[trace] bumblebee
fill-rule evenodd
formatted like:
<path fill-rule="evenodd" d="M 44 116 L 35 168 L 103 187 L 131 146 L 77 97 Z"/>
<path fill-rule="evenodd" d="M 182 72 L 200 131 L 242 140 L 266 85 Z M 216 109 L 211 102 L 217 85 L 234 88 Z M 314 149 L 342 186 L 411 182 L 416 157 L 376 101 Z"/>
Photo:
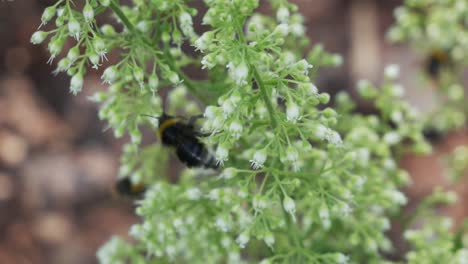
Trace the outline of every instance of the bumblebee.
<path fill-rule="evenodd" d="M 431 78 L 436 79 L 437 79 L 442 69 L 450 65 L 450 59 L 448 51 L 440 50 L 435 50 L 433 51 L 432 51 L 427 59 L 426 64 L 426 72 Z"/>
<path fill-rule="evenodd" d="M 174 148 L 178 159 L 188 167 L 202 167 L 215 169 L 219 167 L 214 157 L 209 152 L 204 144 L 198 138 L 208 136 L 208 134 L 203 134 L 195 129 L 195 121 L 203 116 L 199 115 L 193 116 L 188 120 L 184 118 L 171 116 L 164 113 L 158 118 L 159 120 L 158 135 L 163 145 Z"/>
<path fill-rule="evenodd" d="M 147 188 L 145 184 L 141 183 L 137 184 L 132 183 L 130 179 L 128 177 L 124 178 L 118 179 L 115 185 L 115 190 L 119 195 L 130 198 L 142 198 L 142 197 L 145 192 Z"/>

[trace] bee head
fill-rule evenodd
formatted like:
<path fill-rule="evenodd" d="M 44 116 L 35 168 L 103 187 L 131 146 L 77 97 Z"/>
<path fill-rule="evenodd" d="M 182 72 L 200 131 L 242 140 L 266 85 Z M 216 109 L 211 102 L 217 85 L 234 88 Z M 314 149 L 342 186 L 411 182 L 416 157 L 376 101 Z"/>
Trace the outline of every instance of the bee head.
<path fill-rule="evenodd" d="M 168 120 L 173 119 L 173 117 L 163 112 L 159 118 L 158 117 L 159 124 L 163 124 L 164 123 Z"/>

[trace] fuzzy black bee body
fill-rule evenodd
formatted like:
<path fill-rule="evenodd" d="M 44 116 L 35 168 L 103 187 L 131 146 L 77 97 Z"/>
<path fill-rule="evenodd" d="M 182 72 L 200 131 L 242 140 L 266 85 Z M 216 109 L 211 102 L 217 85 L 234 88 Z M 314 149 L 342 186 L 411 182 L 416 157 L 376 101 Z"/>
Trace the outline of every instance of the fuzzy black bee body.
<path fill-rule="evenodd" d="M 199 167 L 212 168 L 214 169 L 218 167 L 214 158 L 210 154 L 205 146 L 199 139 L 203 134 L 195 130 L 193 122 L 194 123 L 198 116 L 192 117 L 188 122 L 180 118 L 163 114 L 159 119 L 159 124 L 158 133 L 163 145 L 175 148 L 176 154 L 180 161 L 187 165 L 189 167 Z"/>
<path fill-rule="evenodd" d="M 443 68 L 449 66 L 450 62 L 449 55 L 447 52 L 440 50 L 434 50 L 429 56 L 426 63 L 426 71 L 428 75 L 432 78 L 437 79 L 440 73 Z"/>
<path fill-rule="evenodd" d="M 130 179 L 126 177 L 127 178 L 122 178 L 118 180 L 115 186 L 115 189 L 118 194 L 122 196 L 133 198 L 142 198 L 143 195 L 146 190 L 146 186 L 144 184 L 140 183 L 141 184 L 136 184 L 132 183 Z"/>

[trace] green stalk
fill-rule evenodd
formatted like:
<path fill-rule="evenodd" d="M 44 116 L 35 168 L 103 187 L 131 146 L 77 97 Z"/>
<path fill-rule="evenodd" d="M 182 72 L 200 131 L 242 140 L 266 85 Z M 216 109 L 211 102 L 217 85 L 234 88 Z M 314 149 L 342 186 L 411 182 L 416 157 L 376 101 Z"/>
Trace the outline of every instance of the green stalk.
<path fill-rule="evenodd" d="M 249 66 L 252 71 L 254 78 L 254 79 L 258 85 L 262 97 L 266 105 L 269 114 L 272 127 L 275 128 L 277 127 L 277 122 L 274 109 L 272 104 L 269 98 L 268 97 L 264 83 L 258 71 L 254 65 L 247 59 L 247 62 Z M 242 26 L 238 26 L 237 29 L 237 33 L 240 41 L 247 45 L 242 28 Z"/>

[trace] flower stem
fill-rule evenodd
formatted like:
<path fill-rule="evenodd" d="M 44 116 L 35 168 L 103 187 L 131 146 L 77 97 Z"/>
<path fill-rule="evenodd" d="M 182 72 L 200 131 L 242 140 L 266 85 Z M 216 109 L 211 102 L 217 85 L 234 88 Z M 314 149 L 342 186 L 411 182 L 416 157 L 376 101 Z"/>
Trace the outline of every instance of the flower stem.
<path fill-rule="evenodd" d="M 246 62 L 247 60 L 248 66 L 249 65 L 254 77 L 254 79 L 258 85 L 262 97 L 266 105 L 270 118 L 272 127 L 275 128 L 277 127 L 277 122 L 274 109 L 272 104 L 269 98 L 268 97 L 264 83 L 258 71 L 254 65 L 247 59 Z M 242 27 L 243 26 L 238 26 L 237 29 L 237 34 L 239 38 L 239 40 L 247 46 L 247 45 Z"/>
<path fill-rule="evenodd" d="M 272 104 L 269 98 L 268 97 L 263 81 L 255 66 L 251 65 L 249 66 L 251 66 L 255 81 L 256 81 L 260 90 L 260 92 L 268 110 L 270 117 L 271 123 L 274 129 L 277 125 L 277 122 L 274 109 Z"/>

